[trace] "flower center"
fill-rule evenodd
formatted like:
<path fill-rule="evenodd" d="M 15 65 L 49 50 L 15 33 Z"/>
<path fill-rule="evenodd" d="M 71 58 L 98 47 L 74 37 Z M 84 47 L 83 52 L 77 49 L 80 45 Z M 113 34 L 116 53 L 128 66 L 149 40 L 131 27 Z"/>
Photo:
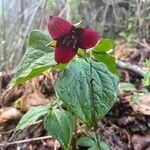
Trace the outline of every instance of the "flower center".
<path fill-rule="evenodd" d="M 77 50 L 78 46 L 78 41 L 77 34 L 75 30 L 71 30 L 73 31 L 71 32 L 67 35 L 62 38 L 61 40 L 62 44 L 67 45 L 65 46 L 71 47 L 75 50 Z"/>

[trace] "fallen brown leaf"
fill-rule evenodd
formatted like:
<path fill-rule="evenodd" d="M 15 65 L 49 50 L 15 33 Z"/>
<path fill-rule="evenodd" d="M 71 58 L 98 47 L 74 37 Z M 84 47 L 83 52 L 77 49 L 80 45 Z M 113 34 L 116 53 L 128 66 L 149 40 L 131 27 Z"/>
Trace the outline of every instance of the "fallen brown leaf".
<path fill-rule="evenodd" d="M 143 94 L 145 95 L 141 95 L 139 98 L 139 104 L 134 104 L 136 103 L 131 102 L 131 106 L 133 107 L 134 111 L 138 111 L 145 115 L 150 115 L 150 94 Z"/>
<path fill-rule="evenodd" d="M 24 90 L 22 86 L 18 85 L 15 86 L 10 89 L 5 91 L 0 98 L 2 101 L 2 103 L 6 105 L 7 104 L 11 104 L 22 95 Z"/>
<path fill-rule="evenodd" d="M 134 48 L 129 45 L 129 43 L 128 43 L 124 40 L 116 40 L 115 43 L 116 41 L 116 46 L 114 51 L 114 55 L 117 60 L 121 60 L 127 62 L 132 62 L 130 61 L 136 58 L 140 55 L 140 51 L 139 53 L 138 49 Z"/>
<path fill-rule="evenodd" d="M 22 113 L 20 111 L 13 107 L 4 107 L 0 109 L 0 124 L 1 124 L 13 119 L 20 119 L 22 117 Z"/>
<path fill-rule="evenodd" d="M 32 106 L 47 105 L 49 101 L 47 101 L 49 100 L 45 98 L 43 94 L 38 91 L 37 91 L 33 93 L 31 93 L 24 95 L 20 98 L 19 99 L 17 102 L 18 103 L 19 101 L 20 105 L 20 108 L 22 112 L 25 112 L 29 110 L 29 108 L 34 107 Z"/>
<path fill-rule="evenodd" d="M 140 135 L 136 135 L 138 134 L 133 135 L 132 140 L 132 142 L 134 146 L 135 150 L 149 150 L 150 148 L 150 133 L 146 133 L 148 134 L 142 136 Z"/>

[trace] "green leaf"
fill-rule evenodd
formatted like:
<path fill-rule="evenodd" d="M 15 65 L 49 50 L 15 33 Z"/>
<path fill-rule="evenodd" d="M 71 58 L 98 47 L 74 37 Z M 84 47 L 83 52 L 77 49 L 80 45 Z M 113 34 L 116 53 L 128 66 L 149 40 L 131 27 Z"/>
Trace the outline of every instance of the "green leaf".
<path fill-rule="evenodd" d="M 96 46 L 92 51 L 92 55 L 94 56 L 94 59 L 100 62 L 103 62 L 108 68 L 112 73 L 117 74 L 116 64 L 115 62 L 115 58 L 109 54 L 107 52 L 115 47 L 115 45 L 116 45 L 114 41 L 110 39 L 101 38 L 97 45 Z"/>
<path fill-rule="evenodd" d="M 77 58 L 70 62 L 69 64 L 66 68 L 62 76 L 56 81 L 55 85 L 55 89 L 58 94 L 60 98 L 69 109 L 75 114 L 85 123 L 86 123 L 87 127 L 90 128 L 101 119 L 102 119 L 111 108 L 114 102 L 116 101 L 118 89 L 118 80 L 117 76 L 111 73 L 106 67 L 103 63 L 96 62 L 91 60 L 92 66 L 92 80 L 91 77 L 91 68 L 90 63 L 88 58 L 87 61 L 83 59 Z M 93 83 L 93 94 L 92 92 L 91 83 L 91 79 Z M 96 120 L 93 117 L 93 113 L 95 110 Z M 94 99 L 95 103 L 94 107 L 92 104 L 92 99 Z"/>
<path fill-rule="evenodd" d="M 16 130 L 24 129 L 25 128 L 35 123 L 39 117 L 40 118 L 42 116 L 46 115 L 48 112 L 49 108 L 46 106 L 36 106 L 38 107 L 33 107 L 26 113 L 25 113 L 19 122 L 16 128 Z"/>
<path fill-rule="evenodd" d="M 114 48 L 116 44 L 115 43 L 113 40 L 104 38 L 101 38 L 96 46 L 96 48 L 95 46 L 93 51 L 96 52 L 106 53 L 108 51 Z"/>
<path fill-rule="evenodd" d="M 146 87 L 144 86 L 149 86 L 150 84 L 150 72 L 146 72 L 148 73 L 145 73 L 144 78 L 142 81 L 143 86 Z"/>
<path fill-rule="evenodd" d="M 85 50 L 80 48 L 79 47 L 77 54 L 79 56 L 85 58 L 87 54 Z"/>
<path fill-rule="evenodd" d="M 98 137 L 98 141 L 99 143 L 96 142 L 97 140 L 95 133 L 91 132 L 89 136 L 84 136 L 80 137 L 77 141 L 77 145 L 81 146 L 79 147 L 89 148 L 86 150 L 99 150 L 99 148 L 98 144 L 100 144 L 100 146 L 101 150 L 110 150 L 110 148 L 107 143 L 106 143 L 99 138 L 101 137 Z"/>
<path fill-rule="evenodd" d="M 127 40 L 128 36 L 126 32 L 120 32 L 119 35 L 120 36 L 126 40 Z"/>
<path fill-rule="evenodd" d="M 49 114 L 46 117 L 44 121 L 44 126 L 45 128 L 48 132 L 50 134 L 56 139 L 58 140 L 64 149 L 65 150 L 69 150 L 70 148 L 71 141 L 72 139 L 73 133 L 75 126 L 75 121 L 72 114 L 66 111 L 57 109 L 53 109 L 55 110 L 50 110 Z"/>
<path fill-rule="evenodd" d="M 143 86 L 146 87 L 144 86 L 149 86 L 150 84 L 150 59 L 147 59 L 146 62 L 147 69 L 148 69 L 144 75 L 144 79 L 142 81 Z"/>
<path fill-rule="evenodd" d="M 131 99 L 133 103 L 138 105 L 140 102 L 140 94 L 138 93 L 134 93 L 131 97 Z"/>
<path fill-rule="evenodd" d="M 150 58 L 146 60 L 146 65 L 148 69 L 149 72 L 150 70 Z"/>
<path fill-rule="evenodd" d="M 119 88 L 120 90 L 125 91 L 132 91 L 130 92 L 136 91 L 136 90 L 135 86 L 131 83 L 124 83 L 120 85 Z"/>
<path fill-rule="evenodd" d="M 135 25 L 131 22 L 129 22 L 128 25 L 128 30 L 131 30 L 134 26 Z"/>
<path fill-rule="evenodd" d="M 95 58 L 95 60 L 100 61 L 98 62 L 103 62 L 108 68 L 112 73 L 117 74 L 117 70 L 116 66 L 115 57 L 112 56 L 106 53 L 96 53 L 94 52 L 92 53 Z"/>
<path fill-rule="evenodd" d="M 52 70 L 58 70 L 62 71 L 66 68 L 67 64 L 59 64 L 55 65 L 53 68 L 52 66 Z"/>
<path fill-rule="evenodd" d="M 101 150 L 110 150 L 110 148 L 108 144 L 103 141 L 100 142 Z"/>
<path fill-rule="evenodd" d="M 14 84 L 19 84 L 23 83 L 23 82 L 33 78 L 34 77 L 40 75 L 41 73 L 55 65 L 56 65 L 54 58 L 53 48 L 49 47 L 46 47 L 46 45 L 51 41 L 50 36 L 47 35 L 41 31 L 37 30 L 35 30 L 31 32 L 29 40 L 28 46 L 23 59 L 15 76 L 12 82 L 12 86 Z"/>
<path fill-rule="evenodd" d="M 94 147 L 92 146 L 96 147 L 95 144 L 96 144 L 94 140 L 92 138 L 83 136 L 84 137 L 80 137 L 77 141 L 77 145 L 81 146 L 82 147 Z M 96 150 L 96 149 L 95 148 L 95 150 Z"/>

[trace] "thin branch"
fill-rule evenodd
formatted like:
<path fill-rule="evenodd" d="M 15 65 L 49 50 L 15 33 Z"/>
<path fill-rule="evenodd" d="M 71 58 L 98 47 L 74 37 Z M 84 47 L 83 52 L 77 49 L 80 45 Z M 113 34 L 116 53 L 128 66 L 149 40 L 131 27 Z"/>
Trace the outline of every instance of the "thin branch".
<path fill-rule="evenodd" d="M 6 60 L 7 62 L 6 51 L 6 26 L 5 13 L 5 5 L 4 0 L 2 0 L 2 17 L 3 23 L 3 27 L 2 31 L 3 29 L 3 34 L 2 38 L 4 42 L 4 44 L 2 44 L 3 48 L 3 53 L 5 65 L 5 71 L 7 71 L 7 67 Z"/>
<path fill-rule="evenodd" d="M 116 64 L 119 69 L 122 69 L 133 72 L 142 77 L 144 77 L 145 71 L 143 69 L 136 65 L 128 63 L 126 63 L 122 61 L 117 61 Z"/>
<path fill-rule="evenodd" d="M 18 43 L 16 47 L 16 50 L 13 57 L 12 57 L 14 61 L 15 59 L 16 61 L 17 64 L 20 57 L 20 55 L 22 51 L 24 43 L 26 39 L 26 37 L 29 31 L 33 21 L 38 10 L 40 6 L 43 1 L 44 0 L 42 0 L 40 1 L 39 2 L 31 16 L 28 22 L 28 23 L 23 25 L 21 30 L 22 30 L 20 34 L 20 39 L 19 37 Z M 16 60 L 16 59 L 17 57 L 18 59 Z"/>
<path fill-rule="evenodd" d="M 61 10 L 58 16 L 61 17 L 64 13 L 67 8 L 67 0 L 66 1 L 63 8 Z"/>
<path fill-rule="evenodd" d="M 71 10 L 70 6 L 71 4 L 71 0 L 66 0 L 66 6 L 67 4 L 66 9 L 66 19 L 68 20 L 72 19 L 70 17 Z"/>
<path fill-rule="evenodd" d="M 7 143 L 1 144 L 0 145 L 0 146 L 4 146 L 2 147 L 6 146 L 18 144 L 27 143 L 35 141 L 43 140 L 47 139 L 51 139 L 53 137 L 51 136 L 42 136 L 44 137 L 40 137 L 28 139 L 17 141 Z"/>
<path fill-rule="evenodd" d="M 8 28 L 6 32 L 6 36 L 9 36 L 7 35 L 11 34 L 12 31 L 14 31 L 14 29 L 16 26 L 16 25 L 21 18 L 26 15 L 27 12 L 29 11 L 29 8 L 25 8 L 23 13 L 17 15 L 19 16 L 17 18 L 12 25 Z M 30 9 L 31 10 L 35 9 L 33 8 L 35 7 L 39 4 L 37 3 L 35 3 Z M 33 12 L 32 11 L 27 14 L 30 15 L 33 13 Z M 27 18 L 26 16 L 25 18 Z"/>
<path fill-rule="evenodd" d="M 40 30 L 42 28 L 43 18 L 43 13 L 45 9 L 47 4 L 47 0 L 45 0 L 42 8 L 40 19 L 38 27 Z"/>
<path fill-rule="evenodd" d="M 103 14 L 102 25 L 105 26 L 106 20 L 107 15 L 109 7 L 109 4 L 106 3 L 106 6 Z M 100 34 L 103 34 L 103 30 L 102 33 Z"/>

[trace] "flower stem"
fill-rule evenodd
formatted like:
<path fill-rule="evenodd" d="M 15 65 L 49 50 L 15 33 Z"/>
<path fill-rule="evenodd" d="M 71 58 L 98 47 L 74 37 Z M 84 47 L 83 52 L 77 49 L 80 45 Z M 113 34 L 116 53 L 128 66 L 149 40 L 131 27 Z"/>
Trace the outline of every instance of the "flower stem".
<path fill-rule="evenodd" d="M 92 54 L 90 50 L 90 78 L 91 92 L 92 96 L 91 101 L 92 109 L 93 107 L 92 116 L 94 124 L 94 130 L 96 137 L 96 141 L 95 141 L 97 144 L 99 150 L 101 150 L 101 149 L 98 136 L 97 133 L 96 129 L 97 131 L 96 118 L 95 106 L 94 93 L 93 84 L 94 80 L 92 74 L 93 76 L 92 65 Z"/>
<path fill-rule="evenodd" d="M 74 135 L 72 141 L 72 145 L 71 143 L 72 147 L 72 150 L 76 150 L 76 146 L 77 136 L 77 115 L 76 117 L 74 113 L 75 124 Z"/>

